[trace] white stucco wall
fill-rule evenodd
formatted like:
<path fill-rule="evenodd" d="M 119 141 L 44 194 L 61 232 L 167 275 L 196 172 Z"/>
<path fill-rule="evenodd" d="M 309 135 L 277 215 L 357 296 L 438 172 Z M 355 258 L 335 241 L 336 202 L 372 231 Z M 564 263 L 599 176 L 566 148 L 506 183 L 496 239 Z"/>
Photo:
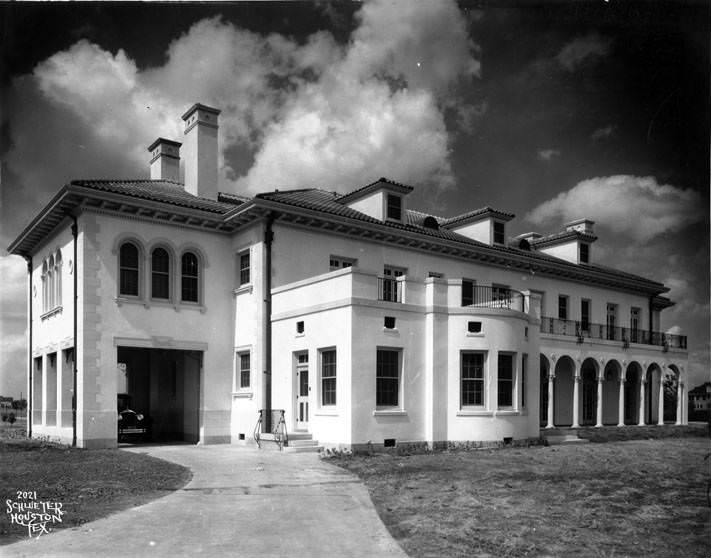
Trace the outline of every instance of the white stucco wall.
<path fill-rule="evenodd" d="M 466 237 L 489 245 L 493 244 L 493 221 L 491 218 L 487 218 L 459 227 L 453 227 L 451 230 Z"/>

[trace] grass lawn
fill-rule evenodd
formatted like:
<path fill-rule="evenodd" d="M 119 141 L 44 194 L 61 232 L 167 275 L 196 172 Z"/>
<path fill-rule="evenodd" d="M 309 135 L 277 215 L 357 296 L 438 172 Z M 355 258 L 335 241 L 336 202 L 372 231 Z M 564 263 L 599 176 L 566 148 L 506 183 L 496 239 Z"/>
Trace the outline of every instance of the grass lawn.
<path fill-rule="evenodd" d="M 12 438 L 15 434 L 4 429 L 0 434 L 0 497 L 3 503 L 0 518 L 0 544 L 6 544 L 28 536 L 26 528 L 11 524 L 5 503 L 7 499 L 16 500 L 16 491 L 36 491 L 38 500 L 62 502 L 65 514 L 62 518 L 62 523 L 53 525 L 52 530 L 76 526 L 105 516 L 111 513 L 148 502 L 185 485 L 191 478 L 191 472 L 184 467 L 144 455 L 117 450 L 91 450 L 73 449 L 32 440 Z"/>
<path fill-rule="evenodd" d="M 711 478 L 711 464 L 703 458 L 711 449 L 711 440 L 707 437 L 676 439 L 640 440 L 608 443 L 464 452 L 448 452 L 407 456 L 383 455 L 339 459 L 334 462 L 358 475 L 366 484 L 382 520 L 407 553 L 413 557 L 470 556 L 657 556 L 662 557 L 711 556 L 711 510 L 706 501 L 706 484 Z"/>

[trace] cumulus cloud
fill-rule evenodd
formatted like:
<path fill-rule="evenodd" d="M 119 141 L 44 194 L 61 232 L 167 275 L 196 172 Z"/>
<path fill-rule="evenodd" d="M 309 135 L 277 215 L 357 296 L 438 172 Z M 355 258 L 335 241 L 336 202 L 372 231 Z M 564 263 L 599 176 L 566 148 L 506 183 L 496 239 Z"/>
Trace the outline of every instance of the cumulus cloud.
<path fill-rule="evenodd" d="M 616 130 L 616 126 L 611 124 L 610 125 L 596 129 L 590 136 L 593 141 L 601 141 L 613 136 Z"/>
<path fill-rule="evenodd" d="M 704 205 L 698 192 L 665 184 L 658 184 L 654 177 L 640 177 L 625 175 L 593 178 L 585 181 L 534 208 L 525 218 L 536 224 L 548 223 L 558 219 L 569 220 L 585 216 L 617 233 L 622 233 L 639 242 L 645 241 L 666 232 L 675 232 L 687 225 L 697 222 L 704 217 Z"/>
<path fill-rule="evenodd" d="M 557 56 L 557 60 L 564 68 L 570 72 L 575 71 L 583 65 L 596 59 L 603 57 L 609 53 L 612 41 L 608 38 L 603 37 L 595 31 L 583 37 L 578 37 L 565 45 L 561 50 Z"/>
<path fill-rule="evenodd" d="M 555 157 L 559 157 L 561 153 L 558 149 L 542 149 L 537 152 L 537 156 L 538 160 L 545 161 L 549 161 Z"/>

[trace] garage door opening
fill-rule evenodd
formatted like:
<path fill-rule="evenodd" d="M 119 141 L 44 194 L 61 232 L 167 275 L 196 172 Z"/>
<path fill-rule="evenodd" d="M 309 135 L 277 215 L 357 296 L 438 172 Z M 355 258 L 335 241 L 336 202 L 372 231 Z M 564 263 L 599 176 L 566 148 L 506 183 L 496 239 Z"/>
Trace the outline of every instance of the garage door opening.
<path fill-rule="evenodd" d="M 162 349 L 152 349 L 128 347 L 117 347 L 117 398 L 119 442 L 170 442 L 179 441 L 194 443 L 199 442 L 199 395 L 202 352 Z"/>

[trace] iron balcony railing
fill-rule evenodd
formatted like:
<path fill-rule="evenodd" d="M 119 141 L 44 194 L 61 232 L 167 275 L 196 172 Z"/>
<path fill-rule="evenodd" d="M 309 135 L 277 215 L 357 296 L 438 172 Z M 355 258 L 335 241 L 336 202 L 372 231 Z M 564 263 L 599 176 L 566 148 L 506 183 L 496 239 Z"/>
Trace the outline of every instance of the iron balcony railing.
<path fill-rule="evenodd" d="M 378 300 L 383 301 L 402 303 L 402 288 L 403 282 L 391 277 L 378 277 Z"/>
<path fill-rule="evenodd" d="M 591 323 L 582 321 L 566 320 L 548 317 L 542 317 L 541 332 L 558 335 L 571 336 L 586 339 L 597 339 L 658 346 L 669 348 L 687 349 L 687 337 L 683 335 L 677 335 L 660 332 L 650 332 L 645 330 Z"/>
<path fill-rule="evenodd" d="M 493 286 L 485 286 L 473 285 L 470 290 L 463 291 L 462 302 L 462 306 L 468 307 L 489 308 L 505 309 L 516 310 L 522 312 L 524 311 L 524 296 L 521 292 L 506 288 Z"/>

